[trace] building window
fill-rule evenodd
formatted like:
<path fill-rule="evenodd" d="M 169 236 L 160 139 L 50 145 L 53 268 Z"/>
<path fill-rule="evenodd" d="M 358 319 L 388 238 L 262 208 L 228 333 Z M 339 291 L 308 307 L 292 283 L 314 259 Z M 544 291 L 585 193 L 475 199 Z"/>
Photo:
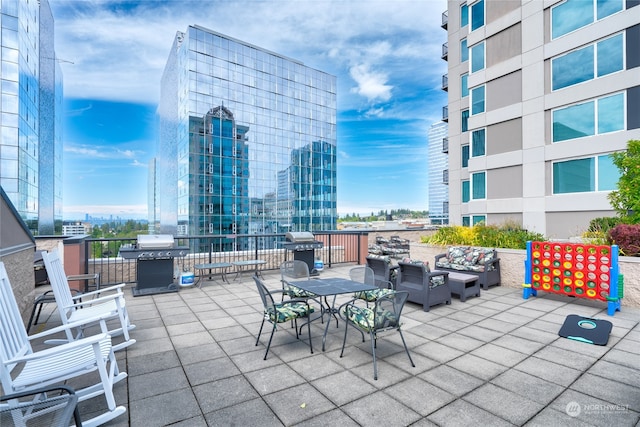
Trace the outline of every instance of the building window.
<path fill-rule="evenodd" d="M 475 225 L 481 223 L 486 223 L 486 216 L 484 215 L 473 215 L 472 218 L 472 225 Z"/>
<path fill-rule="evenodd" d="M 467 97 L 469 92 L 468 89 L 468 74 L 463 74 L 461 77 L 461 98 L 463 98 Z"/>
<path fill-rule="evenodd" d="M 468 17 L 469 19 L 468 12 L 468 6 L 465 4 L 463 4 L 460 9 L 460 27 L 462 28 L 468 25 Z"/>
<path fill-rule="evenodd" d="M 461 111 L 461 131 L 464 132 L 468 131 L 468 127 L 469 111 L 468 109 Z"/>
<path fill-rule="evenodd" d="M 484 0 L 480 0 L 471 6 L 471 31 L 473 31 L 484 26 L 485 22 Z"/>
<path fill-rule="evenodd" d="M 619 177 L 619 171 L 614 164 L 610 155 L 600 155 L 602 156 L 585 158 L 553 163 L 553 194 L 557 194 L 600 191 L 608 191 L 616 188 Z"/>
<path fill-rule="evenodd" d="M 621 33 L 594 44 L 573 51 L 552 60 L 552 89 L 556 90 L 619 71 L 624 70 L 623 37 Z M 472 52 L 472 62 L 473 60 L 473 50 Z"/>
<path fill-rule="evenodd" d="M 470 151 L 469 148 L 470 148 L 468 144 L 466 144 L 461 146 L 461 156 L 462 156 L 461 160 L 461 164 L 463 168 L 467 168 L 468 166 L 469 155 Z"/>
<path fill-rule="evenodd" d="M 483 42 L 476 45 L 471 48 L 471 73 L 476 72 L 485 68 L 485 43 Z"/>
<path fill-rule="evenodd" d="M 471 90 L 471 115 L 474 115 L 485 112 L 485 87 L 486 86 L 482 85 Z"/>
<path fill-rule="evenodd" d="M 471 198 L 474 200 L 486 199 L 486 172 L 479 172 L 471 174 Z"/>
<path fill-rule="evenodd" d="M 623 0 L 567 0 L 551 8 L 551 31 L 552 39 L 556 38 L 576 30 L 592 23 L 596 20 L 600 20 L 617 12 L 623 10 Z"/>
<path fill-rule="evenodd" d="M 448 215 L 449 213 L 449 202 L 447 201 L 443 201 L 442 210 L 443 208 L 443 214 Z"/>
<path fill-rule="evenodd" d="M 485 137 L 486 133 L 484 128 L 479 130 L 474 130 L 471 134 L 471 157 L 477 157 L 484 156 L 486 153 L 485 144 Z"/>
<path fill-rule="evenodd" d="M 619 93 L 614 95 L 582 103 L 559 109 L 553 111 L 553 142 L 557 142 L 617 131 L 624 130 L 625 111 L 624 104 L 624 93 Z"/>
<path fill-rule="evenodd" d="M 462 226 L 466 227 L 470 227 L 470 217 L 468 216 L 463 216 L 462 219 Z"/>
<path fill-rule="evenodd" d="M 467 46 L 467 40 L 463 38 L 460 43 L 461 48 L 460 57 L 461 58 L 460 62 L 462 63 L 468 61 L 469 57 L 469 50 Z"/>
<path fill-rule="evenodd" d="M 466 203 L 469 202 L 470 198 L 470 181 L 468 180 L 464 180 L 461 182 L 462 188 L 461 187 L 462 195 L 462 203 Z"/>
<path fill-rule="evenodd" d="M 598 42 L 596 45 L 596 49 L 597 77 L 601 77 L 624 69 L 624 48 L 623 33 L 618 34 Z"/>

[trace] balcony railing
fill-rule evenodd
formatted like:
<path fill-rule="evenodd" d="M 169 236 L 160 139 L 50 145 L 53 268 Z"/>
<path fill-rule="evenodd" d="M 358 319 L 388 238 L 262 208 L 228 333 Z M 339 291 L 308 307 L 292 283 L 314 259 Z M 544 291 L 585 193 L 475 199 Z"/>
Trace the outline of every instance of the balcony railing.
<path fill-rule="evenodd" d="M 444 74 L 442 77 L 442 90 L 447 91 L 448 91 L 448 74 Z"/>
<path fill-rule="evenodd" d="M 444 42 L 442 46 L 442 58 L 443 60 L 447 60 L 448 58 L 448 42 Z"/>
<path fill-rule="evenodd" d="M 447 153 L 449 152 L 448 143 L 448 137 L 444 137 L 442 141 L 442 151 L 443 153 Z"/>
<path fill-rule="evenodd" d="M 264 270 L 277 270 L 282 262 L 288 259 L 293 259 L 293 253 L 283 248 L 282 244 L 285 240 L 285 234 L 263 234 L 259 235 L 212 235 L 176 237 L 176 245 L 189 247 L 188 255 L 174 258 L 174 271 L 193 271 L 194 264 L 237 261 L 255 259 L 265 260 Z M 100 273 L 101 284 L 131 283 L 136 282 L 136 260 L 122 258 L 118 255 L 120 246 L 137 243 L 135 238 L 121 239 L 116 238 L 102 239 L 84 239 L 85 273 Z M 323 260 L 324 266 L 329 267 L 334 264 L 357 262 L 362 261 L 368 252 L 367 237 L 368 233 L 360 231 L 347 232 L 343 231 L 314 233 L 314 239 L 324 242 L 324 248 L 315 250 L 315 257 Z"/>
<path fill-rule="evenodd" d="M 448 106 L 444 106 L 443 108 L 442 106 L 442 121 L 447 122 L 448 122 Z"/>
<path fill-rule="evenodd" d="M 442 19 L 441 28 L 445 29 L 446 30 L 448 26 L 448 11 L 446 11 L 442 13 Z"/>

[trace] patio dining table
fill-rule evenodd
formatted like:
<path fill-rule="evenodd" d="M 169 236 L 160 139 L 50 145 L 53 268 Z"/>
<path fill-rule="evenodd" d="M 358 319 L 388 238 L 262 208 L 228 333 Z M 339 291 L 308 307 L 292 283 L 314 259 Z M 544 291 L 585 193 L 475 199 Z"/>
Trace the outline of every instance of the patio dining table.
<path fill-rule="evenodd" d="M 336 328 L 338 325 L 338 310 L 335 306 L 337 295 L 374 290 L 378 288 L 374 285 L 370 285 L 344 278 L 317 278 L 308 280 L 292 281 L 290 284 L 307 292 L 312 293 L 320 297 L 324 300 L 325 307 L 323 311 L 322 316 L 327 313 L 328 317 L 323 335 L 322 346 L 322 350 L 325 350 L 326 335 L 327 335 L 332 315 L 336 320 Z M 328 297 L 334 296 L 330 304 Z"/>

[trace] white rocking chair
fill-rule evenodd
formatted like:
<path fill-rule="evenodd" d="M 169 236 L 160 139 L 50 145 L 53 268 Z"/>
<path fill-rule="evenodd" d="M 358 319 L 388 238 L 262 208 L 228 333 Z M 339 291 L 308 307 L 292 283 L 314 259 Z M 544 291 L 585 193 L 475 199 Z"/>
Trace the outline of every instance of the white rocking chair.
<path fill-rule="evenodd" d="M 52 288 L 61 319 L 64 325 L 72 323 L 81 325 L 76 329 L 75 337 L 70 329 L 65 330 L 68 342 L 83 337 L 86 328 L 99 323 L 103 333 L 107 333 L 112 337 L 124 334 L 124 341 L 114 345 L 114 351 L 118 351 L 135 343 L 135 339 L 130 338 L 129 331 L 135 328 L 130 322 L 126 308 L 124 295 L 122 291 L 124 284 L 117 285 L 82 294 L 72 295 L 69 286 L 66 274 L 58 253 L 54 252 L 43 252 L 42 256 Z M 116 318 L 119 322 L 119 327 L 109 330 L 105 321 Z M 50 340 L 46 343 L 56 343 L 56 340 Z"/>
<path fill-rule="evenodd" d="M 83 423 L 84 426 L 95 426 L 103 424 L 126 412 L 126 407 L 116 405 L 113 390 L 114 384 L 127 377 L 126 372 L 119 372 L 109 334 L 100 334 L 36 352 L 33 351 L 30 340 L 39 339 L 53 333 L 58 333 L 64 329 L 79 326 L 73 324 L 63 325 L 32 336 L 28 336 L 11 287 L 4 264 L 0 261 L 0 380 L 4 393 L 11 394 L 29 391 L 36 391 L 48 385 L 61 384 L 70 379 L 98 371 L 101 382 L 75 392 L 80 402 L 104 394 L 107 402 L 108 411 Z"/>

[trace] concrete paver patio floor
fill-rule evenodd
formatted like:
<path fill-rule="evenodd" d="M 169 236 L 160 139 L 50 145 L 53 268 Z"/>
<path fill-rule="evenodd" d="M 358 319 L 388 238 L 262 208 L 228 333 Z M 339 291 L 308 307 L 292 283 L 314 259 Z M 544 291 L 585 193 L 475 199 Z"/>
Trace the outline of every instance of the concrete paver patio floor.
<path fill-rule="evenodd" d="M 640 419 L 640 308 L 624 307 L 612 317 L 606 314 L 606 304 L 543 293 L 525 301 L 519 288 L 494 287 L 462 304 L 455 296 L 451 305 L 438 305 L 425 312 L 416 304 L 406 303 L 403 330 L 416 367 L 412 367 L 403 349 L 399 334 L 392 332 L 377 341 L 378 380 L 374 381 L 370 342 L 350 329 L 344 356 L 339 358 L 345 323 L 331 324 L 324 353 L 321 349 L 323 323 L 312 321 L 314 353 L 310 354 L 306 327 L 298 341 L 288 322 L 277 329 L 266 362 L 263 358 L 270 331 L 266 325 L 259 346 L 255 346 L 263 309 L 253 279 L 248 275 L 228 284 L 218 280 L 204 281 L 202 288 L 182 288 L 179 292 L 136 297 L 127 289 L 127 306 L 136 329 L 131 332 L 137 343 L 118 353 L 119 367 L 130 376 L 115 386 L 116 402 L 127 407 L 127 413 L 106 425 L 113 426 L 249 426 L 316 425 L 451 426 L 512 425 L 543 426 L 637 426 Z M 557 336 L 560 328 L 569 313 L 612 321 L 613 327 L 607 346 L 592 345 Z M 84 419 L 106 407 L 102 396 L 79 404 Z M 47 325 L 38 325 L 34 332 L 60 324 L 52 303 L 41 314 Z M 347 277 L 352 264 L 323 270 L 321 277 Z M 278 273 L 265 272 L 265 281 L 270 289 L 281 289 Z M 83 384 L 78 380 L 69 383 L 76 388 Z"/>

